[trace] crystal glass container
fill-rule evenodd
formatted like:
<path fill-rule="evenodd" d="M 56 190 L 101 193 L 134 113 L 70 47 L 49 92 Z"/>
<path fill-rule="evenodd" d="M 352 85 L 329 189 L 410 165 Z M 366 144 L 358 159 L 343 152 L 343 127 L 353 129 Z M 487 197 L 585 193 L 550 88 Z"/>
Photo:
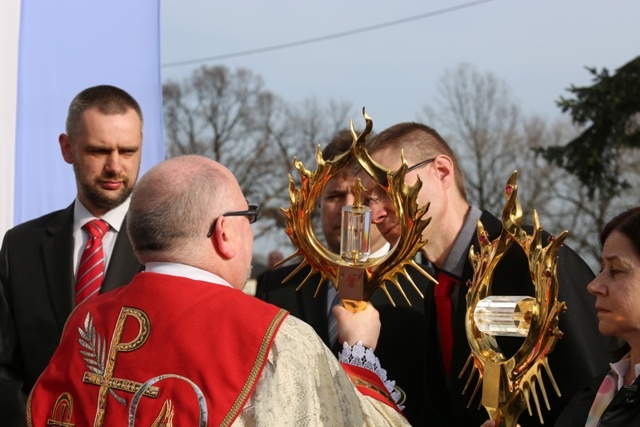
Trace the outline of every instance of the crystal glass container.
<path fill-rule="evenodd" d="M 493 295 L 479 301 L 476 306 L 474 312 L 474 317 L 475 323 L 479 330 L 484 333 L 490 335 L 526 337 L 528 333 L 532 317 L 537 304 L 534 298 L 529 296 L 501 296 Z"/>
<path fill-rule="evenodd" d="M 370 237 L 371 215 L 371 209 L 366 206 L 358 206 L 354 204 L 342 207 L 341 244 L 341 255 L 343 259 L 357 263 L 361 263 L 366 261 L 370 254 Z"/>

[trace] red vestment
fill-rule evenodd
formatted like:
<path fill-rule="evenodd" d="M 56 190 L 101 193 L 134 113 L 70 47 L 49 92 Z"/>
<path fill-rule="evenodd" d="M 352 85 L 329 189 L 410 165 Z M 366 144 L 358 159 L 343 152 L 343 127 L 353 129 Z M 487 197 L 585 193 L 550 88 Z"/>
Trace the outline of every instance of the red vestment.
<path fill-rule="evenodd" d="M 136 407 L 135 424 L 142 426 L 158 425 L 170 421 L 177 426 L 197 426 L 204 416 L 210 425 L 230 425 L 238 415 L 253 391 L 260 376 L 274 338 L 287 312 L 248 296 L 233 288 L 179 277 L 152 273 L 139 273 L 129 285 L 97 297 L 79 306 L 67 321 L 60 346 L 30 395 L 27 414 L 30 425 L 88 425 L 125 426 L 132 403 Z M 131 403 L 137 391 L 139 399 Z"/>

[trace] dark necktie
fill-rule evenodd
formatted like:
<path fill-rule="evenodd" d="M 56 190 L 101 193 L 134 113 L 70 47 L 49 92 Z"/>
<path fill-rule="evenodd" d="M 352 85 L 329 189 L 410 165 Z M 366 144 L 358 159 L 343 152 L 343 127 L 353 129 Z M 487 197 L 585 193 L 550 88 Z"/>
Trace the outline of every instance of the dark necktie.
<path fill-rule="evenodd" d="M 95 219 L 88 222 L 82 227 L 88 234 L 89 238 L 80 259 L 76 281 L 75 295 L 76 305 L 78 305 L 90 298 L 98 294 L 102 284 L 104 276 L 104 253 L 102 243 L 103 237 L 109 229 L 109 225 L 104 220 Z"/>
<path fill-rule="evenodd" d="M 439 284 L 435 286 L 434 294 L 440 335 L 441 347 L 443 362 L 447 378 L 450 376 L 451 366 L 453 340 L 452 323 L 452 305 L 451 294 L 455 286 L 460 281 L 444 272 L 440 271 L 436 275 Z"/>
<path fill-rule="evenodd" d="M 328 294 L 327 301 L 333 295 L 332 301 L 328 310 L 327 319 L 328 317 L 328 328 L 330 348 L 336 344 L 338 337 L 338 328 L 337 321 L 335 317 L 332 312 L 333 306 L 340 303 L 340 299 L 337 292 L 334 287 L 330 282 L 326 282 L 323 286 L 328 286 Z"/>

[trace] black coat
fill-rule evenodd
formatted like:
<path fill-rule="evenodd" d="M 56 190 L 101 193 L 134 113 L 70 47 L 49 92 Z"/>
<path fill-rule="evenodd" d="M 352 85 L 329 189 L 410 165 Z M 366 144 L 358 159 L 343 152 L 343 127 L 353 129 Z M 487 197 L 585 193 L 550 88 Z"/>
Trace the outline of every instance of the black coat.
<path fill-rule="evenodd" d="M 598 331 L 594 298 L 587 293 L 586 286 L 594 277 L 592 271 L 576 253 L 565 246 L 560 250 L 557 272 L 559 280 L 559 299 L 566 302 L 568 311 L 560 316 L 560 328 L 565 337 L 559 341 L 549 359 L 551 369 L 563 397 L 559 398 L 543 373 L 546 388 L 552 411 L 546 411 L 541 395 L 542 412 L 546 425 L 553 425 L 560 412 L 577 389 L 607 367 L 608 360 L 605 349 L 605 341 Z M 447 385 L 439 345 L 436 310 L 433 296 L 434 285 L 429 283 L 425 300 L 425 314 L 427 323 L 426 392 L 425 408 L 429 416 L 429 426 L 480 426 L 488 417 L 486 411 L 479 404 L 479 394 L 467 409 L 475 381 L 463 397 L 462 392 L 468 378 L 468 371 L 462 378 L 458 377 L 470 353 L 465 330 L 466 288 L 461 288 L 453 321 L 453 331 L 454 337 L 451 374 L 449 379 L 450 389 Z M 505 256 L 496 269 L 492 284 L 492 295 L 533 295 L 533 287 L 525 255 L 519 248 L 513 247 Z M 492 240 L 500 234 L 502 226 L 500 220 L 484 211 L 480 219 Z M 499 342 L 502 352 L 510 356 L 520 347 L 522 340 L 517 338 L 499 337 Z M 519 419 L 522 426 L 534 426 L 540 424 L 535 411 L 535 405 L 532 398 L 533 418 L 524 412 Z M 473 269 L 467 257 L 460 283 L 464 284 L 473 277 Z M 475 233 L 473 242 L 476 252 L 480 251 Z"/>
<path fill-rule="evenodd" d="M 0 252 L 0 412 L 3 426 L 24 425 L 24 404 L 33 385 L 46 366 L 58 345 L 64 325 L 75 304 L 74 290 L 73 251 L 73 204 L 66 209 L 54 212 L 14 227 L 5 234 Z M 142 267 L 135 256 L 123 222 L 123 229 L 118 235 L 100 293 L 125 285 Z"/>
<path fill-rule="evenodd" d="M 617 393 L 612 401 L 607 407 L 601 417 L 598 426 L 604 427 L 636 426 L 640 425 L 640 378 L 637 378 L 632 385 L 624 387 Z M 555 424 L 556 427 L 584 427 L 586 422 L 587 416 L 595 398 L 597 392 L 606 374 L 606 373 L 597 378 L 593 383 L 576 394 L 562 413 Z"/>
<path fill-rule="evenodd" d="M 375 292 L 370 301 L 379 312 L 382 326 L 379 340 L 375 352 L 383 368 L 387 371 L 388 379 L 395 380 L 397 384 L 407 395 L 404 413 L 413 425 L 420 425 L 422 419 L 424 384 L 423 376 L 425 351 L 425 323 L 423 310 L 424 304 L 418 294 L 408 282 L 401 280 L 404 290 L 412 305 L 408 305 L 395 286 L 387 286 L 397 306 L 393 308 L 381 288 Z M 320 279 L 319 275 L 312 277 L 298 292 L 294 291 L 308 273 L 309 269 L 305 268 L 283 285 L 282 281 L 297 266 L 287 266 L 265 273 L 255 294 L 258 298 L 287 310 L 293 315 L 310 324 L 326 345 L 330 346 L 329 342 L 327 308 L 327 287 L 331 284 L 325 284 L 320 288 L 317 298 L 313 297 Z M 411 276 L 423 294 L 426 288 L 426 278 L 417 272 Z M 338 346 L 331 349 L 337 354 Z"/>

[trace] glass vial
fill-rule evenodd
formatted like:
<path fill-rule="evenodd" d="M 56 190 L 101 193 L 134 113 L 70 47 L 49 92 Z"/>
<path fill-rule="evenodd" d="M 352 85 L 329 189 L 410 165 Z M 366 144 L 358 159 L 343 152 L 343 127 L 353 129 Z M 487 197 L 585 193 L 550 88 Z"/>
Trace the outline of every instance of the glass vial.
<path fill-rule="evenodd" d="M 533 312 L 536 305 L 536 301 L 533 297 L 527 296 L 490 296 L 478 302 L 474 311 L 474 317 L 475 323 L 479 330 L 484 333 L 490 335 L 526 337 L 528 333 Z"/>
<path fill-rule="evenodd" d="M 371 209 L 366 206 L 349 205 L 342 208 L 341 243 L 341 255 L 343 259 L 356 263 L 362 263 L 366 261 L 370 254 L 370 236 L 371 214 Z"/>
<path fill-rule="evenodd" d="M 355 263 L 364 263 L 368 258 L 370 254 L 370 241 L 371 209 L 367 206 L 362 205 L 361 194 L 364 189 L 358 177 L 351 190 L 354 196 L 354 201 L 353 205 L 343 206 L 342 211 L 341 234 L 341 246 L 340 251 L 342 259 Z"/>

